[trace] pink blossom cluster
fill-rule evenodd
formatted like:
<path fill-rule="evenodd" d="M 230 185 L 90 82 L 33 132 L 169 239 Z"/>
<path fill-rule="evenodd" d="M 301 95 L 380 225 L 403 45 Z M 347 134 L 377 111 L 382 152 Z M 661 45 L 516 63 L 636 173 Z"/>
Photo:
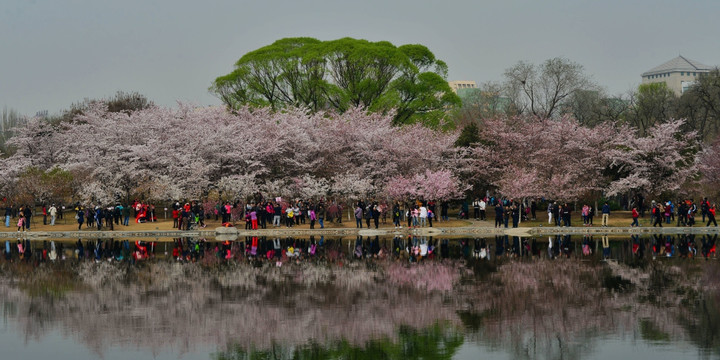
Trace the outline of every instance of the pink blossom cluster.
<path fill-rule="evenodd" d="M 217 190 L 228 198 L 244 198 L 259 191 L 272 197 L 320 197 L 333 196 L 348 199 L 384 194 L 388 181 L 399 176 L 413 176 L 433 169 L 433 180 L 442 175 L 451 179 L 452 173 L 442 169 L 453 169 L 456 157 L 453 143 L 457 135 L 452 132 L 439 132 L 417 125 L 398 127 L 392 125 L 392 116 L 369 113 L 361 109 L 352 109 L 342 114 L 328 113 L 308 114 L 299 109 L 276 112 L 266 108 L 252 109 L 247 108 L 231 112 L 221 107 L 194 107 L 182 104 L 176 109 L 155 107 L 130 113 L 110 113 L 102 104 L 97 104 L 68 123 L 52 124 L 35 118 L 11 140 L 18 152 L 1 162 L 5 189 L 10 189 L 21 170 L 31 166 L 45 170 L 57 166 L 75 174 L 77 195 L 102 201 L 110 201 L 119 194 L 142 193 L 157 199 L 175 199 L 181 197 L 201 197 L 210 190 Z M 442 195 L 442 189 L 434 189 L 435 194 Z"/>
<path fill-rule="evenodd" d="M 638 136 L 636 130 L 628 126 L 606 123 L 591 127 L 581 125 L 576 119 L 566 116 L 558 119 L 547 119 L 520 117 L 508 118 L 499 117 L 485 120 L 480 132 L 481 143 L 472 149 L 473 167 L 477 171 L 471 175 L 477 180 L 484 180 L 498 189 L 502 195 L 512 198 L 543 197 L 564 200 L 574 200 L 593 191 L 602 191 L 609 195 L 621 194 L 631 191 L 656 194 L 666 191 L 675 191 L 688 182 L 693 180 L 698 168 L 695 156 L 697 145 L 694 132 L 682 132 L 683 120 L 674 120 L 657 125 L 649 130 L 646 136 Z"/>

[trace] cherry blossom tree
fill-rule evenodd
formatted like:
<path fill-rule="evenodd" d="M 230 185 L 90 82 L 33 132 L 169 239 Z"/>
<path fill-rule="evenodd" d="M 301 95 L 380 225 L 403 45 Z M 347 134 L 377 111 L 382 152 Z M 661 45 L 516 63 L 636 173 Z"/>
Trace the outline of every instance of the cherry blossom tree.
<path fill-rule="evenodd" d="M 419 125 L 393 126 L 393 114 L 369 113 L 361 108 L 349 109 L 342 114 L 328 113 L 307 113 L 301 109 L 289 109 L 278 113 L 265 108 L 253 109 L 243 108 L 231 112 L 219 107 L 197 107 L 181 104 L 175 109 L 154 106 L 132 112 L 109 112 L 103 103 L 94 103 L 70 121 L 52 125 L 36 119 L 13 138 L 18 153 L 5 160 L 3 174 L 14 180 L 25 167 L 33 166 L 43 171 L 55 165 L 74 174 L 79 190 L 78 199 L 108 202 L 118 199 L 130 200 L 133 196 L 163 200 L 178 198 L 203 198 L 211 192 L 221 193 L 225 197 L 243 200 L 259 191 L 267 196 L 314 198 L 332 195 L 343 201 L 381 193 L 392 178 L 458 168 L 459 149 L 452 147 L 458 133 L 431 130 Z M 446 170 L 441 174 L 447 179 L 454 175 Z M 446 191 L 448 184 L 442 183 L 437 190 Z"/>
<path fill-rule="evenodd" d="M 697 171 L 696 159 L 697 145 L 694 132 L 686 133 L 682 131 L 683 120 L 676 120 L 654 126 L 648 130 L 646 136 L 639 136 L 635 128 L 606 123 L 591 127 L 581 125 L 575 119 L 568 117 L 556 119 L 522 118 L 500 118 L 486 119 L 480 134 L 481 142 L 472 150 L 479 176 L 483 176 L 505 196 L 512 198 L 537 197 L 541 196 L 568 201 L 576 200 L 593 191 L 604 191 L 610 196 L 634 191 L 649 194 L 658 194 L 665 191 L 677 191 L 689 180 L 693 179 Z"/>
<path fill-rule="evenodd" d="M 470 187 L 462 187 L 457 179 L 450 170 L 442 169 L 437 171 L 426 170 L 425 172 L 408 177 L 399 176 L 390 179 L 385 187 L 385 192 L 387 196 L 394 200 L 406 200 L 410 198 L 417 197 L 429 200 L 449 200 L 462 197 L 464 192 Z"/>
<path fill-rule="evenodd" d="M 470 186 L 461 186 L 458 179 L 448 169 L 442 169 L 435 172 L 427 169 L 424 174 L 419 174 L 414 177 L 415 181 L 419 183 L 418 190 L 419 195 L 428 200 L 441 200 L 441 201 L 461 198 L 466 190 L 470 190 Z"/>
<path fill-rule="evenodd" d="M 488 183 L 493 185 L 505 196 L 512 198 L 520 198 L 541 196 L 565 200 L 574 200 L 590 191 L 601 189 L 604 184 L 601 174 L 604 165 L 603 150 L 617 141 L 615 137 L 616 129 L 612 125 L 604 124 L 591 128 L 580 125 L 575 119 L 568 117 L 557 119 L 546 119 L 522 117 L 498 117 L 485 120 L 484 126 L 481 132 L 481 143 L 473 149 L 476 166 L 486 178 Z"/>
<path fill-rule="evenodd" d="M 700 184 L 704 186 L 708 190 L 715 193 L 712 195 L 717 195 L 720 187 L 720 137 L 717 137 L 712 143 L 705 147 L 698 157 L 698 168 L 700 175 Z"/>
<path fill-rule="evenodd" d="M 608 162 L 608 169 L 612 174 L 606 193 L 611 196 L 631 191 L 657 195 L 667 191 L 678 191 L 688 182 L 694 180 L 698 172 L 698 144 L 695 132 L 682 132 L 683 120 L 673 120 L 668 122 L 655 125 L 647 130 L 647 136 L 639 137 L 631 128 L 626 128 L 616 134 L 620 140 L 616 142 L 617 146 L 606 149 L 603 153 Z"/>
<path fill-rule="evenodd" d="M 409 198 L 416 197 L 418 194 L 418 184 L 411 178 L 407 178 L 402 176 L 398 176 L 390 179 L 385 187 L 385 192 L 388 197 L 394 200 L 406 200 Z"/>

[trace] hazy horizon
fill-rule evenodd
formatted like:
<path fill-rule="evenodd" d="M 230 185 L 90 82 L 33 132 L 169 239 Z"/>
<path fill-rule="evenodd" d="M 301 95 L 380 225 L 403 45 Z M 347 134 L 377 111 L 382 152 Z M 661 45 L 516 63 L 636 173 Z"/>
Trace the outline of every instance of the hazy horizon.
<path fill-rule="evenodd" d="M 563 57 L 583 65 L 586 73 L 611 94 L 623 94 L 640 84 L 640 74 L 679 55 L 712 66 L 720 64 L 720 48 L 716 47 L 714 17 L 720 10 L 720 2 L 700 1 L 691 3 L 647 0 L 628 2 L 613 0 L 604 2 L 452 1 L 442 3 L 407 1 L 386 2 L 375 0 L 349 3 L 313 0 L 302 2 L 289 1 L 241 2 L 210 0 L 202 3 L 185 0 L 149 2 L 134 0 L 120 2 L 27 0 L 6 0 L 0 15 L 0 45 L 4 56 L 0 57 L 0 105 L 30 116 L 41 110 L 56 113 L 85 98 L 108 98 L 118 91 L 140 92 L 159 105 L 174 106 L 178 101 L 210 106 L 221 102 L 206 90 L 215 78 L 232 71 L 234 63 L 244 54 L 282 38 L 305 36 L 326 40 L 350 37 L 374 41 L 387 40 L 397 45 L 417 43 L 425 45 L 449 66 L 448 80 L 500 81 L 504 70 L 522 60 L 537 64 L 552 57 Z"/>

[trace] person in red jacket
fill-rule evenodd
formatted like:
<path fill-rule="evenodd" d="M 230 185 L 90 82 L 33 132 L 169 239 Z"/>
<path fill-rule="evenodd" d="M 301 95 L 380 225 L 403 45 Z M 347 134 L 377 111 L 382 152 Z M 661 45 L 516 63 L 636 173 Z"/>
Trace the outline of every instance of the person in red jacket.
<path fill-rule="evenodd" d="M 632 214 L 633 222 L 631 223 L 631 227 L 639 227 L 638 218 L 639 218 L 639 214 L 636 207 L 632 209 Z"/>
<path fill-rule="evenodd" d="M 716 210 L 716 205 L 714 204 L 707 210 L 708 221 L 706 226 L 710 226 L 711 222 L 715 224 L 714 225 L 716 228 L 718 226 L 715 218 Z"/>
<path fill-rule="evenodd" d="M 173 221 L 173 228 L 178 228 L 179 209 L 173 209 L 172 213 Z"/>

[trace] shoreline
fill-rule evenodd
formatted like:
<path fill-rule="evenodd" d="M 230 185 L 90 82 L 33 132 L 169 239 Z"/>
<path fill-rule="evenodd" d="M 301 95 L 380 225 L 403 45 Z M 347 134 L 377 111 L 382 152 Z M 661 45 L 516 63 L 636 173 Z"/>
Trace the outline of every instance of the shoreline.
<path fill-rule="evenodd" d="M 0 232 L 0 239 L 24 239 L 35 240 L 58 239 L 99 238 L 172 238 L 195 237 L 213 237 L 222 240 L 233 240 L 245 236 L 272 237 L 346 236 L 380 236 L 384 237 L 395 236 L 453 236 L 484 237 L 502 235 L 526 237 L 564 235 L 607 235 L 694 234 L 698 235 L 709 234 L 713 235 L 720 234 L 720 227 L 666 227 L 662 228 L 644 227 L 529 227 L 507 228 L 481 227 L 430 227 L 410 229 L 406 228 L 400 229 L 385 228 L 375 229 L 341 228 L 309 229 L 277 228 L 269 229 L 247 230 L 234 227 L 219 227 L 214 229 L 200 230 L 148 230 L 126 231 L 37 231 L 15 232 Z"/>

